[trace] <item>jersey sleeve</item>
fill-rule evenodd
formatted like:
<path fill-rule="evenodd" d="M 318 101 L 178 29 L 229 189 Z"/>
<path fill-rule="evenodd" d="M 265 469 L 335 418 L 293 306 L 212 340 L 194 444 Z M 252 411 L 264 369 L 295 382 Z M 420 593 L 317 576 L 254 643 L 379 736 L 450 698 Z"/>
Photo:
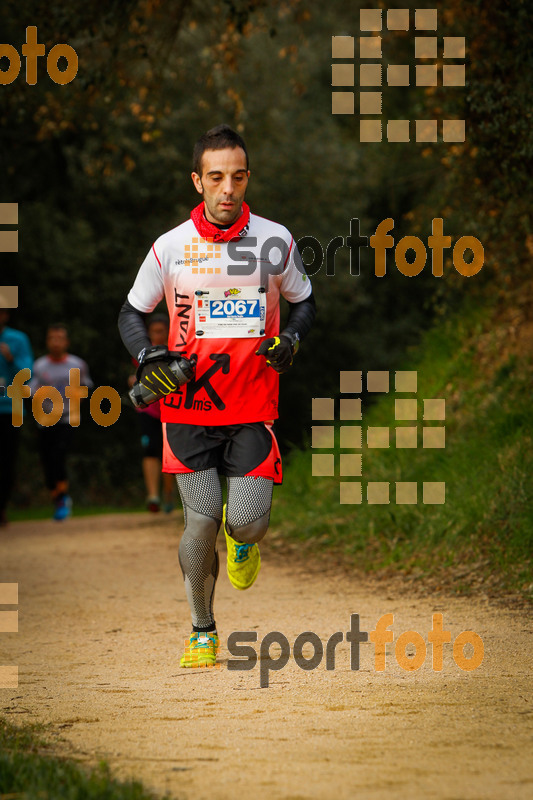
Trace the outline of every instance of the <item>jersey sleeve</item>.
<path fill-rule="evenodd" d="M 140 268 L 132 288 L 129 293 L 127 298 L 130 304 L 139 311 L 143 313 L 149 313 L 154 309 L 164 296 L 164 287 L 161 263 L 156 252 L 156 245 L 153 245 Z"/>
<path fill-rule="evenodd" d="M 291 239 L 291 246 L 286 266 L 281 276 L 280 291 L 283 297 L 289 302 L 296 303 L 306 299 L 311 293 L 312 289 L 310 280 L 306 273 L 304 265 L 294 239 Z"/>

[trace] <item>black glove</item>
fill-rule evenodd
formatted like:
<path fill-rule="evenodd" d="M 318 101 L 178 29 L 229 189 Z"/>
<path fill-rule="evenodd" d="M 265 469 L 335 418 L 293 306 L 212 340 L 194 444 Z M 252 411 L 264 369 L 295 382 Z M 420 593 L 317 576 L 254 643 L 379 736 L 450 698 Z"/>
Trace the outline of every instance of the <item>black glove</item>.
<path fill-rule="evenodd" d="M 274 370 L 280 374 L 286 372 L 293 362 L 293 355 L 297 352 L 299 341 L 298 334 L 294 333 L 283 332 L 278 336 L 266 339 L 262 342 L 258 350 L 256 351 L 256 355 L 262 355 L 266 356 L 266 361 Z"/>
<path fill-rule="evenodd" d="M 175 360 L 176 356 L 170 356 L 167 347 L 161 345 L 143 349 L 139 355 L 139 365 L 137 371 L 137 381 L 144 387 L 155 395 L 163 397 L 177 390 L 181 384 L 180 380 L 176 376 L 169 368 L 169 364 Z"/>

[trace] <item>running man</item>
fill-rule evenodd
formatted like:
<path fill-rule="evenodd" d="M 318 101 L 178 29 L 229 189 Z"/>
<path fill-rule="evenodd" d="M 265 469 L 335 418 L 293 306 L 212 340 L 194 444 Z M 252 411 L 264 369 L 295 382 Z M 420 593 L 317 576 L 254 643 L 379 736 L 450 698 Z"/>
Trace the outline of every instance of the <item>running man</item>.
<path fill-rule="evenodd" d="M 219 641 L 213 610 L 214 591 L 219 568 L 216 540 L 221 523 L 226 536 L 228 577 L 235 588 L 245 590 L 254 583 L 260 568 L 259 543 L 268 529 L 273 485 L 281 483 L 281 461 L 271 422 L 278 417 L 279 375 L 290 367 L 300 340 L 309 332 L 316 312 L 311 286 L 291 233 L 281 225 L 251 213 L 244 199 L 250 174 L 247 150 L 243 139 L 225 124 L 204 133 L 194 147 L 192 180 L 203 201 L 192 210 L 190 219 L 158 238 L 147 255 L 119 315 L 119 327 L 124 345 L 139 362 L 138 378 L 145 387 L 161 386 L 164 445 L 163 470 L 175 474 L 184 509 L 185 528 L 179 547 L 179 557 L 192 617 L 192 632 L 181 661 L 183 667 L 214 666 Z M 165 296 L 170 318 L 169 347 L 151 347 L 142 315 L 150 313 Z M 189 382 L 180 385 L 169 366 L 169 351 L 186 357 L 196 370 Z M 280 332 L 280 294 L 290 304 L 286 327 Z M 220 474 L 227 479 L 227 505 L 223 506 Z"/>
<path fill-rule="evenodd" d="M 93 385 L 86 362 L 74 355 L 68 353 L 69 342 L 67 327 L 61 323 L 48 325 L 46 340 L 46 346 L 48 353 L 35 361 L 30 384 L 33 395 L 41 386 L 51 386 L 58 390 L 63 400 L 63 414 L 56 424 L 47 427 L 38 423 L 39 448 L 46 484 L 54 507 L 53 518 L 58 521 L 66 519 L 72 512 L 72 501 L 69 495 L 69 487 L 66 462 L 72 441 L 74 426 L 79 425 L 79 420 L 70 420 L 70 401 L 66 397 L 65 391 L 70 382 L 70 369 L 75 368 L 80 370 L 80 385 L 91 389 Z M 52 400 L 46 398 L 43 402 L 43 413 L 49 413 L 52 407 Z"/>

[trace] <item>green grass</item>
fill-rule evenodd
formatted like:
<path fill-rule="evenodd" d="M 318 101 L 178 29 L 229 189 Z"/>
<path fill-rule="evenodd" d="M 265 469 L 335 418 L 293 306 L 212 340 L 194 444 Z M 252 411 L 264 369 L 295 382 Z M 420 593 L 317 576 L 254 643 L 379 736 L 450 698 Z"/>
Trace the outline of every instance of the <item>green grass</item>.
<path fill-rule="evenodd" d="M 140 513 L 146 511 L 146 505 L 138 505 L 126 508 L 124 506 L 104 505 L 90 505 L 84 506 L 74 504 L 72 516 L 77 517 L 118 513 Z M 53 511 L 52 504 L 44 506 L 30 506 L 25 508 L 9 507 L 8 512 L 8 519 L 12 522 L 23 521 L 44 520 L 52 518 Z"/>
<path fill-rule="evenodd" d="M 311 476 L 311 450 L 294 452 L 285 470 L 285 479 L 273 507 L 272 524 L 293 539 L 309 541 L 314 548 L 332 546 L 341 550 L 366 570 L 389 569 L 438 575 L 448 569 L 450 575 L 459 573 L 458 567 L 471 566 L 470 575 L 454 585 L 466 592 L 479 579 L 496 588 L 533 595 L 532 555 L 533 551 L 533 417 L 531 413 L 532 356 L 518 354 L 507 347 L 505 325 L 496 323 L 495 308 L 470 308 L 436 326 L 424 339 L 403 369 L 418 370 L 418 449 L 395 449 L 394 393 L 384 395 L 363 414 L 363 438 L 367 425 L 391 428 L 390 449 L 367 449 L 363 440 L 363 491 L 367 480 L 390 482 L 391 504 L 378 505 L 340 505 L 339 500 L 339 477 L 323 478 Z M 444 449 L 423 449 L 421 432 L 423 404 L 421 398 L 446 398 L 446 422 L 428 425 L 446 424 L 446 445 Z M 422 505 L 421 488 L 422 481 L 446 481 L 446 502 L 441 505 Z M 416 481 L 418 485 L 418 505 L 395 504 L 395 481 Z M 339 422 L 335 423 L 336 453 L 339 452 Z"/>
<path fill-rule="evenodd" d="M 120 782 L 111 778 L 108 765 L 103 761 L 95 768 L 89 769 L 80 768 L 75 762 L 50 755 L 49 747 L 43 737 L 44 725 L 30 725 L 20 728 L 14 726 L 4 719 L 0 718 L 0 797 L 13 800 L 154 800 L 154 795 L 146 790 L 136 781 Z"/>

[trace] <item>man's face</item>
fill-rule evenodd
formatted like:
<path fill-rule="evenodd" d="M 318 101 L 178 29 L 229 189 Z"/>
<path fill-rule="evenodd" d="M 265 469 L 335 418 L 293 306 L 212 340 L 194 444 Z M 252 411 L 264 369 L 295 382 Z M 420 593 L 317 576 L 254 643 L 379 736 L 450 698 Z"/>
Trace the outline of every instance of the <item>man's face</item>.
<path fill-rule="evenodd" d="M 69 343 L 66 331 L 62 329 L 53 329 L 47 332 L 46 344 L 48 352 L 53 358 L 58 358 L 64 355 L 67 351 L 68 345 Z"/>
<path fill-rule="evenodd" d="M 241 147 L 218 150 L 206 150 L 202 157 L 202 176 L 192 172 L 192 179 L 198 192 L 203 195 L 206 216 L 209 221 L 223 225 L 232 224 L 240 215 L 250 173 L 246 168 L 246 156 Z"/>
<path fill-rule="evenodd" d="M 165 323 L 161 322 L 152 322 L 148 328 L 148 335 L 150 339 L 153 346 L 160 345 L 167 345 L 168 341 L 168 329 Z"/>

